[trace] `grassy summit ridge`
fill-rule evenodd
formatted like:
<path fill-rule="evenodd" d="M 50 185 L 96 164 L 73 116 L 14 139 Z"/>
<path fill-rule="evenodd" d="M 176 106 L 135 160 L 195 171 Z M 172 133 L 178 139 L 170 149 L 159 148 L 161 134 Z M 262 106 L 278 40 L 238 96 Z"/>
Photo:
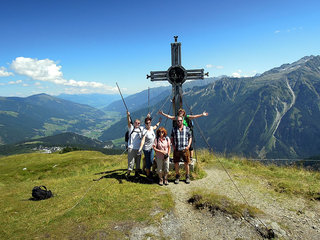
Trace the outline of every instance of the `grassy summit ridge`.
<path fill-rule="evenodd" d="M 2 227 L 0 231 L 0 239 L 112 239 L 123 239 L 130 236 L 132 229 L 138 226 L 154 226 L 161 222 L 162 217 L 173 210 L 174 200 L 168 188 L 155 185 L 130 182 L 123 179 L 122 174 L 126 172 L 127 160 L 126 155 L 105 155 L 99 152 L 91 151 L 76 151 L 64 154 L 42 154 L 38 153 L 14 155 L 0 158 L 0 188 L 1 192 L 0 205 L 1 210 L 0 223 Z M 222 172 L 221 162 L 241 190 L 245 187 L 253 187 L 249 194 L 265 194 L 273 196 L 277 199 L 294 197 L 305 199 L 307 206 L 317 202 L 320 198 L 320 173 L 296 167 L 280 167 L 273 165 L 264 165 L 238 157 L 228 158 L 212 154 L 206 150 L 200 150 L 198 154 L 198 160 L 196 172 L 192 174 L 194 178 L 202 178 L 204 174 L 203 168 L 210 168 Z M 226 192 L 221 196 L 209 190 L 193 189 L 192 183 L 189 189 L 207 202 L 214 203 L 218 200 L 224 204 L 228 198 L 227 207 L 237 210 L 246 209 L 251 206 L 244 206 L 242 199 L 235 199 Z M 45 184 L 55 195 L 53 198 L 37 202 L 28 200 L 31 196 L 32 187 Z M 171 187 L 177 192 L 178 187 L 171 183 Z M 207 177 L 206 181 L 216 181 Z M 93 179 L 101 179 L 94 182 Z M 229 187 L 223 184 L 223 188 Z M 231 182 L 227 180 L 224 184 Z"/>

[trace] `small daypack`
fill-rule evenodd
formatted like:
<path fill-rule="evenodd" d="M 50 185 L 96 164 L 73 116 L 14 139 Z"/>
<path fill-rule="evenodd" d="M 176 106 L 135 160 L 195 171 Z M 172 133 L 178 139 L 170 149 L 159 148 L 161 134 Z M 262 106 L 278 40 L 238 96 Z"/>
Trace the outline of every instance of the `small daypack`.
<path fill-rule="evenodd" d="M 193 121 L 187 116 L 186 115 L 185 120 L 186 122 L 191 131 L 193 131 Z"/>
<path fill-rule="evenodd" d="M 136 129 L 133 129 L 129 134 L 129 129 L 125 134 L 125 140 L 127 146 L 128 144 L 128 142 L 130 138 L 132 133 L 135 132 L 140 133 L 138 134 L 142 134 L 142 131 L 140 126 L 139 128 L 139 132 L 137 131 L 133 131 Z M 140 138 L 142 138 L 141 135 Z"/>
<path fill-rule="evenodd" d="M 53 196 L 52 192 L 49 190 L 44 186 L 35 186 L 32 190 L 33 201 L 34 200 L 42 200 L 50 198 Z"/>

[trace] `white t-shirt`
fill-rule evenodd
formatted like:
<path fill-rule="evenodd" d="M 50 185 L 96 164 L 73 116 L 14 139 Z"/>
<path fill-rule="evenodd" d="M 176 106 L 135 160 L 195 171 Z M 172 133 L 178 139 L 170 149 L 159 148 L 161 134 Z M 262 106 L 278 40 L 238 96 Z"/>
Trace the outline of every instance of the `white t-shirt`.
<path fill-rule="evenodd" d="M 145 142 L 143 148 L 143 150 L 148 150 L 152 149 L 155 137 L 155 135 L 154 131 L 152 127 L 151 126 L 149 130 L 148 130 L 145 128 L 143 132 L 143 136 L 145 136 Z"/>
<path fill-rule="evenodd" d="M 143 131 L 144 129 L 143 127 L 139 127 L 134 129 L 134 127 L 131 123 L 131 127 L 129 129 L 128 127 L 129 133 L 128 148 L 133 149 L 134 149 L 138 150 L 140 147 L 142 136 Z"/>

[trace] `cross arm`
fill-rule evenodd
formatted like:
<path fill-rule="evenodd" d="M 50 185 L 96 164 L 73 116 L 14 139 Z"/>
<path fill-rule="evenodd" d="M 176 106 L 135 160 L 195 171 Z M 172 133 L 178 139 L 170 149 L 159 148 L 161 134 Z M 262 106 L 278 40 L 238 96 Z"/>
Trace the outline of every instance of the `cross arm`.
<path fill-rule="evenodd" d="M 147 79 L 150 78 L 151 78 L 151 81 L 166 81 L 168 80 L 167 75 L 167 71 L 152 71 L 151 70 L 150 75 L 147 75 Z"/>
<path fill-rule="evenodd" d="M 208 71 L 207 73 L 204 73 L 204 69 L 193 69 L 191 70 L 186 70 L 187 74 L 186 80 L 193 80 L 204 79 L 204 76 L 208 76 L 209 75 Z"/>

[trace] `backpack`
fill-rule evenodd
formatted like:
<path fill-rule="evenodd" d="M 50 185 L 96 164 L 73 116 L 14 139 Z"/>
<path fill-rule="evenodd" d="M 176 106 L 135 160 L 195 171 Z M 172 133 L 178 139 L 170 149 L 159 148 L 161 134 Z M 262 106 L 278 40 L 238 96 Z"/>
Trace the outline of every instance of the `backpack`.
<path fill-rule="evenodd" d="M 187 124 L 191 131 L 193 130 L 193 124 L 192 120 L 188 117 L 186 115 L 185 119 Z"/>
<path fill-rule="evenodd" d="M 37 200 L 35 201 L 47 199 L 52 197 L 53 195 L 51 191 L 49 190 L 44 186 L 35 186 L 32 190 L 32 192 L 33 200 Z"/>
<path fill-rule="evenodd" d="M 131 133 L 129 135 L 129 131 L 130 130 L 126 131 L 125 136 L 125 140 L 127 146 L 128 144 L 129 138 L 130 138 L 132 133 L 134 132 L 138 132 L 133 130 L 135 129 L 133 129 Z M 139 133 L 142 133 L 141 127 L 139 127 Z"/>

